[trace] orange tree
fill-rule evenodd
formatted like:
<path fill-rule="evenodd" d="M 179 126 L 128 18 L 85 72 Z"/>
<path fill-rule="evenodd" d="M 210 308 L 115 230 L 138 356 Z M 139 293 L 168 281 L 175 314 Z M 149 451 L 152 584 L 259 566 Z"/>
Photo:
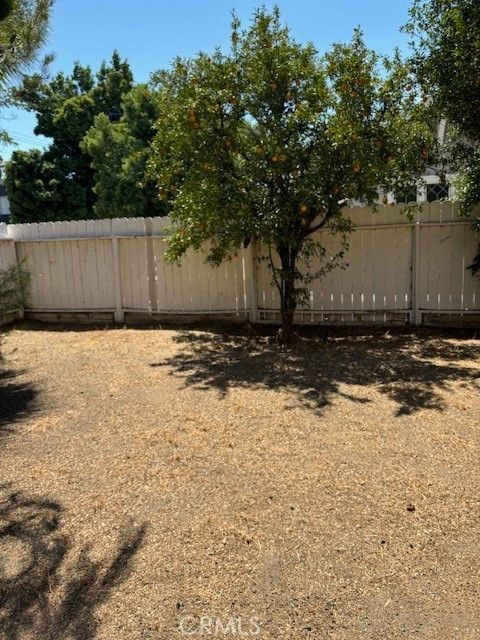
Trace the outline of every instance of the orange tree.
<path fill-rule="evenodd" d="M 193 59 L 178 59 L 170 70 L 158 72 L 155 77 L 159 87 L 159 119 L 151 150 L 150 171 L 159 188 L 160 197 L 168 201 L 173 225 L 168 257 L 177 261 L 188 248 L 205 249 L 208 261 L 216 265 L 229 258 L 253 238 L 267 248 L 268 263 L 281 300 L 282 334 L 285 343 L 291 339 L 295 309 L 308 296 L 308 283 L 342 262 L 352 224 L 344 209 L 351 200 L 373 205 L 378 199 L 378 188 L 391 191 L 410 184 L 421 174 L 433 142 L 428 103 L 418 95 L 398 57 L 387 62 L 365 47 L 360 31 L 355 32 L 352 43 L 334 45 L 326 55 L 320 56 L 312 44 L 298 44 L 280 21 L 279 12 L 262 9 L 255 12 L 251 25 L 244 30 L 235 16 L 232 22 L 231 47 L 229 53 L 200 54 Z M 342 238 L 338 254 L 329 257 L 315 232 L 323 228 Z"/>

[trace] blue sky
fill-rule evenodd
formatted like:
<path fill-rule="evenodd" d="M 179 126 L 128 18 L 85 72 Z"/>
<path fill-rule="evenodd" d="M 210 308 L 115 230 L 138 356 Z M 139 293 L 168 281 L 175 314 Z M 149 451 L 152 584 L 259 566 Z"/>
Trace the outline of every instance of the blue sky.
<path fill-rule="evenodd" d="M 405 47 L 406 37 L 400 33 L 400 26 L 405 23 L 410 0 L 284 0 L 256 2 L 247 0 L 83 0 L 55 0 L 50 37 L 45 50 L 57 55 L 52 70 L 69 72 L 75 60 L 91 65 L 94 69 L 116 49 L 130 61 L 137 81 L 147 80 L 151 71 L 168 66 L 173 57 L 194 55 L 198 50 L 211 50 L 216 46 L 225 45 L 228 39 L 230 15 L 233 8 L 243 20 L 248 20 L 255 8 L 262 4 L 267 6 L 279 5 L 285 22 L 291 27 L 293 35 L 300 41 L 312 41 L 320 52 L 326 50 L 332 42 L 349 40 L 354 26 L 360 25 L 365 33 L 367 44 L 382 53 L 390 53 L 396 46 Z M 42 147 L 42 141 L 33 137 L 34 115 L 16 111 L 2 114 L 1 126 L 9 130 L 18 142 L 18 148 Z M 5 158 L 10 155 L 12 149 L 2 148 L 0 154 Z"/>

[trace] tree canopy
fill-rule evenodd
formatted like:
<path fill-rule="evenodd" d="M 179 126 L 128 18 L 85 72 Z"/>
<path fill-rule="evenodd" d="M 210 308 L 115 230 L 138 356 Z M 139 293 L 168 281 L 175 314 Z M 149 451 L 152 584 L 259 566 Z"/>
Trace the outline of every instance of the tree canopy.
<path fill-rule="evenodd" d="M 15 151 L 6 168 L 6 182 L 11 204 L 12 218 L 15 222 L 39 220 L 79 219 L 95 217 L 94 171 L 91 166 L 91 158 L 82 148 L 82 140 L 94 123 L 95 116 L 113 112 L 121 114 L 123 98 L 133 87 L 133 77 L 129 64 L 115 52 L 109 65 L 104 63 L 95 75 L 90 68 L 76 63 L 70 76 L 60 73 L 48 81 L 40 73 L 25 77 L 21 85 L 14 93 L 16 99 L 28 110 L 36 115 L 37 123 L 35 133 L 51 138 L 52 142 L 46 151 Z"/>
<path fill-rule="evenodd" d="M 474 206 L 480 202 L 480 5 L 479 0 L 415 0 L 410 11 L 410 20 L 405 29 L 411 36 L 411 43 L 413 48 L 412 67 L 424 91 L 431 96 L 439 117 L 446 117 L 454 127 L 446 151 L 452 170 L 457 171 L 456 193 L 461 205 L 461 213 L 472 220 L 473 229 L 480 233 L 480 217 L 472 213 Z M 472 266 L 473 271 L 480 272 L 480 248 Z"/>
<path fill-rule="evenodd" d="M 476 81 L 480 67 L 480 4 L 475 0 L 415 0 L 410 11 L 410 21 L 405 29 L 412 37 L 414 70 L 425 91 L 434 96 L 436 105 L 449 120 L 458 126 L 463 134 L 473 139 L 480 140 L 480 83 Z"/>
<path fill-rule="evenodd" d="M 23 71 L 35 59 L 39 49 L 44 42 L 48 31 L 48 25 L 52 0 L 2 0 L 0 7 L 0 87 L 4 88 L 7 81 L 18 72 Z"/>
<path fill-rule="evenodd" d="M 0 5 L 0 107 L 10 106 L 13 102 L 9 85 L 19 73 L 26 71 L 35 60 L 39 50 L 47 37 L 51 4 L 52 0 L 1 0 Z M 0 129 L 0 142 L 11 143 L 11 138 L 4 129 Z M 50 59 L 47 55 L 46 62 Z"/>
<path fill-rule="evenodd" d="M 122 108 L 123 114 L 118 122 L 111 122 L 106 114 L 102 113 L 95 117 L 94 123 L 81 142 L 81 149 L 91 157 L 91 165 L 94 171 L 95 184 L 93 188 L 96 198 L 94 209 L 95 215 L 100 218 L 116 216 L 149 216 L 164 215 L 166 211 L 165 204 L 159 199 L 156 186 L 146 172 L 150 144 L 154 134 L 154 124 L 158 116 L 156 95 L 148 85 L 143 84 L 135 87 L 123 97 Z"/>
<path fill-rule="evenodd" d="M 151 175 L 158 183 L 161 197 L 169 203 L 175 227 L 169 246 L 169 258 L 178 260 L 188 248 L 206 248 L 208 260 L 215 264 L 230 257 L 253 236 L 267 248 L 272 277 L 280 292 L 284 339 L 289 340 L 295 308 L 306 297 L 308 281 L 339 264 L 343 249 L 313 274 L 308 266 L 312 258 L 325 258 L 325 251 L 314 232 L 323 227 L 342 237 L 344 249 L 352 222 L 344 214 L 346 205 L 353 200 L 371 204 L 377 201 L 379 188 L 390 191 L 404 186 L 421 175 L 433 141 L 429 107 L 413 87 L 408 71 L 398 57 L 384 61 L 366 47 L 358 30 L 349 44 L 335 44 L 327 54 L 320 57 L 312 44 L 299 44 L 281 23 L 278 9 L 270 13 L 264 9 L 255 12 L 250 28 L 243 30 L 238 20 L 233 18 L 230 53 L 202 53 L 190 60 L 177 59 L 171 70 L 158 73 L 159 115 L 150 164 Z"/>

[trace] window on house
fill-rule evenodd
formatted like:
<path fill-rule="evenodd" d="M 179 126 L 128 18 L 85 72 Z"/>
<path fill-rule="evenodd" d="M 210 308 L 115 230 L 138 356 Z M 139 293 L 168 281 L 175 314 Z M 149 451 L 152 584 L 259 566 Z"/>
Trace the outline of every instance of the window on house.
<path fill-rule="evenodd" d="M 5 186 L 0 184 L 0 197 L 8 196 L 7 195 L 7 191 Z"/>
<path fill-rule="evenodd" d="M 414 185 L 410 186 L 404 191 L 397 193 L 395 197 L 397 203 L 408 204 L 413 202 L 417 202 L 417 187 Z"/>
<path fill-rule="evenodd" d="M 426 193 L 427 202 L 431 202 L 443 199 L 448 198 L 449 194 L 449 187 L 448 183 L 427 184 Z"/>

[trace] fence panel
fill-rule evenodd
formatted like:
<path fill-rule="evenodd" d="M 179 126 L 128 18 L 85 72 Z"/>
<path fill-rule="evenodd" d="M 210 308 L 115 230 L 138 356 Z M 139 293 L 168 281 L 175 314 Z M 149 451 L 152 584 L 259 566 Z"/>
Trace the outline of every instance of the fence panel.
<path fill-rule="evenodd" d="M 10 268 L 16 264 L 17 257 L 16 259 L 15 243 L 10 240 L 4 239 L 0 237 L 0 270 L 5 270 Z"/>
<path fill-rule="evenodd" d="M 37 242 L 30 241 L 17 243 L 19 259 L 25 258 L 27 267 L 31 275 L 31 288 L 28 309 L 35 310 L 50 310 L 81 311 L 101 309 L 114 309 L 115 303 L 113 276 L 113 262 L 111 240 L 99 238 L 97 239 L 63 239 L 59 241 L 52 240 Z"/>
<path fill-rule="evenodd" d="M 215 268 L 205 263 L 205 256 L 190 249 L 182 259 L 179 265 L 166 262 L 165 257 L 167 246 L 165 238 L 153 238 L 153 243 L 156 279 L 156 304 L 159 312 L 176 312 L 215 313 L 244 311 L 249 308 L 246 299 L 246 288 L 244 274 L 244 253 L 239 253 L 238 257 Z"/>
<path fill-rule="evenodd" d="M 420 243 L 419 260 L 420 286 L 418 304 L 420 309 L 441 311 L 456 310 L 464 310 L 469 311 L 480 309 L 480 281 L 473 278 L 467 268 L 471 263 L 477 247 L 478 241 L 471 230 L 468 224 L 446 223 L 439 226 L 425 226 L 420 228 Z"/>
<path fill-rule="evenodd" d="M 311 320 L 315 321 L 317 314 L 343 314 L 360 313 L 405 310 L 411 310 L 411 272 L 412 250 L 412 231 L 411 226 L 371 228 L 366 225 L 358 227 L 352 234 L 349 241 L 349 248 L 343 259 L 338 262 L 341 266 L 328 271 L 323 278 L 316 279 L 308 287 L 309 291 L 308 300 L 303 309 L 312 313 Z M 272 278 L 269 270 L 266 250 L 263 249 L 263 258 L 258 269 L 258 311 L 277 311 L 279 304 L 278 292 L 271 284 Z M 342 249 L 340 239 L 331 235 L 327 230 L 316 233 L 315 239 L 327 250 L 325 256 L 311 261 L 311 272 L 316 272 L 329 263 L 335 264 L 335 258 Z"/>

